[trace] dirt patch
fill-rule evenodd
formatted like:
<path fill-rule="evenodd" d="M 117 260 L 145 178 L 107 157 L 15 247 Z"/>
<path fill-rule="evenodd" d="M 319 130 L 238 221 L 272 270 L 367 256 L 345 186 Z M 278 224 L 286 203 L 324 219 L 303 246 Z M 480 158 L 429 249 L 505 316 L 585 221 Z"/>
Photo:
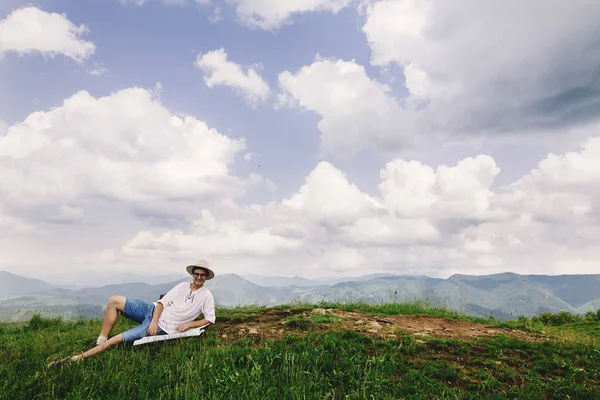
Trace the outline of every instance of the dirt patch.
<path fill-rule="evenodd" d="M 503 336 L 524 341 L 549 341 L 549 337 L 514 329 L 499 328 L 476 322 L 454 320 L 424 315 L 408 315 L 377 317 L 354 312 L 334 309 L 317 309 L 274 309 L 266 310 L 262 313 L 245 316 L 233 316 L 216 324 L 211 330 L 215 330 L 220 337 L 227 342 L 234 341 L 243 337 L 251 337 L 258 340 L 264 340 L 280 338 L 290 334 L 303 335 L 309 332 L 336 329 L 353 331 L 380 339 L 396 338 L 400 335 L 412 335 L 419 341 L 429 338 L 440 338 L 464 340 L 497 336 Z"/>
<path fill-rule="evenodd" d="M 391 336 L 396 331 L 404 331 L 418 338 L 425 338 L 432 337 L 465 340 L 484 337 L 501 336 L 527 341 L 545 341 L 549 338 L 516 329 L 505 329 L 474 322 L 454 320 L 424 315 L 408 315 L 381 317 L 374 317 L 362 315 L 356 313 L 332 310 L 333 314 L 345 321 L 344 326 L 352 324 L 355 331 L 360 331 L 377 336 Z"/>

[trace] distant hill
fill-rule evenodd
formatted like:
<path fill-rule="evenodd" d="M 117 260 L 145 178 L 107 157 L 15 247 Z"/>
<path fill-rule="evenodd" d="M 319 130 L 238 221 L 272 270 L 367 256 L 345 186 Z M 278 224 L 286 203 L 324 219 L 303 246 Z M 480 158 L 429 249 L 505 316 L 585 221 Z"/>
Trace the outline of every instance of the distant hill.
<path fill-rule="evenodd" d="M 19 276 L 4 271 L 0 271 L 0 299 L 42 291 L 54 288 L 55 287 L 41 280 Z"/>
<path fill-rule="evenodd" d="M 133 273 L 126 272 L 122 273 L 118 273 L 114 271 L 90 270 L 77 270 L 79 271 L 56 273 L 44 279 L 55 286 L 73 290 L 94 287 L 100 287 L 108 285 L 142 282 L 147 284 L 154 285 L 171 282 L 189 276 L 185 273 L 174 273 L 157 275 Z"/>
<path fill-rule="evenodd" d="M 476 305 L 486 308 L 487 312 L 496 315 L 506 314 L 515 317 L 519 315 L 531 316 L 545 312 L 556 312 L 565 311 L 575 313 L 584 313 L 591 310 L 597 309 L 600 304 L 600 275 L 563 275 L 557 276 L 535 275 L 522 275 L 511 273 L 505 273 L 485 276 L 454 275 L 448 278 L 448 282 L 452 282 L 465 290 L 471 290 L 470 296 L 464 296 L 469 300 L 465 306 L 469 307 Z"/>
<path fill-rule="evenodd" d="M 301 278 L 288 278 L 274 277 L 269 286 L 258 284 L 235 274 L 219 275 L 205 285 L 213 292 L 217 306 L 226 307 L 249 305 L 271 306 L 280 304 L 299 303 L 317 304 L 322 302 L 354 303 L 359 302 L 374 304 L 421 300 L 474 316 L 494 316 L 501 319 L 516 318 L 521 314 L 528 317 L 545 312 L 566 312 L 581 314 L 600 308 L 600 275 L 573 275 L 551 276 L 505 273 L 483 276 L 456 275 L 443 279 L 420 276 L 374 275 L 355 278 L 327 285 L 320 281 Z M 102 307 L 111 295 L 120 294 L 155 301 L 176 284 L 191 279 L 187 277 L 156 285 L 145 283 L 126 283 L 74 290 L 54 287 L 38 280 L 2 273 L 2 288 L 6 294 L 0 299 L 0 320 L 14 319 L 16 315 L 31 315 L 30 310 L 52 310 L 52 314 L 79 315 L 101 316 L 98 307 Z M 303 286 L 312 281 L 313 285 Z"/>
<path fill-rule="evenodd" d="M 339 283 L 371 280 L 384 277 L 396 277 L 400 275 L 385 273 L 375 273 L 354 277 L 332 277 L 308 279 L 306 278 L 296 276 L 292 277 L 270 276 L 254 275 L 242 275 L 243 278 L 257 285 L 262 286 L 284 287 L 289 286 L 305 287 L 328 286 L 332 286 Z"/>
<path fill-rule="evenodd" d="M 321 284 L 319 281 L 300 277 L 284 277 L 276 276 L 246 275 L 242 275 L 242 278 L 247 280 L 257 285 L 261 286 L 284 287 L 289 286 L 308 287 L 313 286 L 317 286 Z"/>
<path fill-rule="evenodd" d="M 411 301 L 424 298 L 429 294 L 432 287 L 443 280 L 434 278 L 424 277 L 407 277 L 393 276 L 389 277 L 384 276 L 368 280 L 347 281 L 338 283 L 330 287 L 321 287 L 311 290 L 307 290 L 298 295 L 301 301 L 311 303 L 320 301 L 337 302 L 355 302 L 360 301 L 368 303 L 397 302 L 402 302 Z"/>

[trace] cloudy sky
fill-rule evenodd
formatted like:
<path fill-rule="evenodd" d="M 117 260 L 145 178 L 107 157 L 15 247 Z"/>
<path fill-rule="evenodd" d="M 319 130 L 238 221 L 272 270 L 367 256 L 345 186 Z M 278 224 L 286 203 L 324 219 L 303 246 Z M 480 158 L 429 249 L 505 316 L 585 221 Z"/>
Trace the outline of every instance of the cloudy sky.
<path fill-rule="evenodd" d="M 43 278 L 78 271 L 161 274 L 179 272 L 191 260 L 207 258 L 218 273 L 316 277 L 357 275 L 379 272 L 447 277 L 454 273 L 483 274 L 510 271 L 525 274 L 600 273 L 600 2 L 593 0 L 459 1 L 431 0 L 77 0 L 1 0 L 0 13 L 0 270 Z"/>

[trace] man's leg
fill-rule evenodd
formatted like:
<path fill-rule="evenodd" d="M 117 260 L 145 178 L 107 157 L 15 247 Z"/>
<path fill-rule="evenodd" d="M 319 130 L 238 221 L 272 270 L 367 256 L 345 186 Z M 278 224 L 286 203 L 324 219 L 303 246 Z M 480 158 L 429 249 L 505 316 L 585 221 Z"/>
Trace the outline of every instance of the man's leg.
<path fill-rule="evenodd" d="M 151 322 L 154 308 L 154 304 L 138 299 L 129 299 L 129 302 L 124 296 L 112 296 L 108 302 L 103 323 L 102 333 L 109 334 L 116 322 L 118 311 L 122 311 L 125 316 L 141 324 L 138 326 L 115 336 L 109 339 L 105 338 L 101 342 L 99 336 L 96 346 L 83 353 L 50 363 L 47 367 L 57 367 L 67 362 L 80 360 L 102 352 L 115 345 L 124 342 L 132 342 L 147 335 L 148 328 Z"/>
<path fill-rule="evenodd" d="M 113 296 L 108 299 L 107 305 L 104 316 L 103 323 L 100 335 L 97 341 L 97 344 L 101 344 L 105 342 L 109 336 L 117 320 L 119 311 L 124 311 L 126 302 L 126 296 Z"/>
<path fill-rule="evenodd" d="M 115 345 L 123 342 L 122 334 L 118 334 L 108 340 L 102 344 L 96 346 L 79 355 L 74 356 L 73 361 L 84 359 L 102 352 Z"/>
<path fill-rule="evenodd" d="M 83 353 L 76 355 L 60 360 L 52 362 L 48 365 L 49 368 L 54 367 L 58 367 L 68 362 L 74 361 L 78 361 L 85 358 L 95 355 L 102 352 L 115 345 L 123 342 L 122 334 L 118 334 L 103 343 L 92 348 Z"/>

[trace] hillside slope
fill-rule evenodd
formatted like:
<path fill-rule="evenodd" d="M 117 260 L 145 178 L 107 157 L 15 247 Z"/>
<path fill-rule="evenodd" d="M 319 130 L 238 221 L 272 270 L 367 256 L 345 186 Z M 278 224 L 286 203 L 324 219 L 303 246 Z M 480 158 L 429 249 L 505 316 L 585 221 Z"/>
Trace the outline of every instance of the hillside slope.
<path fill-rule="evenodd" d="M 0 299 L 33 293 L 54 288 L 55 287 L 41 280 L 19 276 L 5 271 L 0 271 Z"/>
<path fill-rule="evenodd" d="M 476 319 L 441 309 L 433 309 L 413 303 L 380 306 L 356 305 L 332 305 L 328 308 L 304 306 L 284 306 L 272 308 L 249 307 L 218 310 L 218 321 L 201 337 L 162 342 L 134 348 L 122 345 L 91 358 L 53 369 L 46 368 L 47 363 L 79 352 L 91 346 L 100 328 L 100 321 L 63 322 L 59 319 L 44 319 L 37 316 L 24 325 L 0 324 L 0 377 L 0 393 L 10 399 L 51 398 L 98 399 L 161 398 L 266 399 L 330 399 L 410 398 L 531 399 L 596 398 L 600 390 L 600 346 L 600 323 L 592 319 L 585 334 L 543 326 L 531 320 L 500 324 L 492 319 Z M 128 329 L 134 325 L 121 317 L 113 333 Z"/>

